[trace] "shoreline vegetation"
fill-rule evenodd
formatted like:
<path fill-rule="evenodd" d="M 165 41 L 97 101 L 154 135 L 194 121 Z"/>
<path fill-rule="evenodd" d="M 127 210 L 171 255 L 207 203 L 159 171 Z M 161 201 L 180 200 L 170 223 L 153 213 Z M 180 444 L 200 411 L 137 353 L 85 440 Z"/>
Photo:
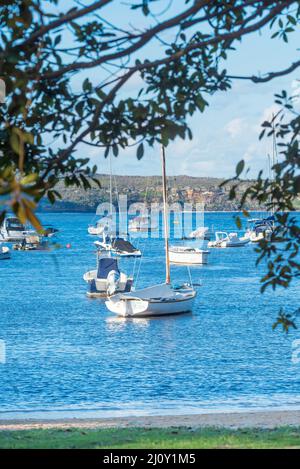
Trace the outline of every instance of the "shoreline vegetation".
<path fill-rule="evenodd" d="M 272 448 L 300 448 L 300 410 L 282 411 L 269 411 L 230 412 L 195 415 L 132 417 L 122 418 L 98 419 L 22 420 L 0 420 L 0 448 L 120 448 L 132 449 L 143 448 Z"/>
<path fill-rule="evenodd" d="M 168 199 L 169 203 L 191 204 L 195 206 L 202 203 L 205 211 L 216 212 L 224 212 L 239 211 L 238 202 L 229 200 L 230 187 L 235 183 L 228 183 L 225 187 L 219 188 L 224 179 L 183 176 L 168 177 Z M 63 199 L 59 200 L 58 198 L 53 206 L 47 199 L 43 199 L 40 204 L 39 210 L 45 212 L 95 212 L 98 204 L 109 202 L 109 175 L 99 174 L 97 177 L 101 185 L 101 189 L 94 182 L 90 181 L 91 189 L 85 190 L 81 188 L 65 187 L 63 182 L 60 182 L 57 189 Z M 162 203 L 161 176 L 125 176 L 117 175 L 113 177 L 113 203 L 116 204 L 117 194 L 127 197 L 127 206 L 136 203 L 146 203 L 149 208 L 152 203 Z M 250 201 L 245 206 L 246 209 L 252 211 L 260 211 L 263 209 L 254 201 Z M 239 197 L 251 183 L 250 179 L 249 181 L 240 181 L 240 185 L 237 193 Z M 294 208 L 300 209 L 300 201 Z"/>

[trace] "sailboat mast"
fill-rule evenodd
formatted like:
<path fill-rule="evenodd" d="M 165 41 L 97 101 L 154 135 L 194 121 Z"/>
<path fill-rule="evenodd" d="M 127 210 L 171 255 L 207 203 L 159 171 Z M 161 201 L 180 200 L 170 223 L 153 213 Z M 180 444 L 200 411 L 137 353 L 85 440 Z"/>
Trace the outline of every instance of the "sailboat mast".
<path fill-rule="evenodd" d="M 111 154 L 110 152 L 110 157 L 109 161 L 110 165 L 110 215 L 112 212 L 112 167 Z"/>
<path fill-rule="evenodd" d="M 165 248 L 166 270 L 166 284 L 170 284 L 170 269 L 169 252 L 168 225 L 167 202 L 167 196 L 166 173 L 165 150 L 165 149 L 163 145 L 161 145 L 162 172 L 163 194 L 164 217 L 164 226 Z"/>
<path fill-rule="evenodd" d="M 272 148 L 272 168 L 270 168 L 271 176 L 273 182 L 275 178 L 274 170 L 274 166 L 278 163 L 277 144 L 276 139 L 276 134 L 274 120 L 274 114 L 272 117 L 272 127 L 273 131 L 272 142 L 273 143 Z M 272 206 L 272 213 L 274 216 L 275 211 L 274 204 Z"/>

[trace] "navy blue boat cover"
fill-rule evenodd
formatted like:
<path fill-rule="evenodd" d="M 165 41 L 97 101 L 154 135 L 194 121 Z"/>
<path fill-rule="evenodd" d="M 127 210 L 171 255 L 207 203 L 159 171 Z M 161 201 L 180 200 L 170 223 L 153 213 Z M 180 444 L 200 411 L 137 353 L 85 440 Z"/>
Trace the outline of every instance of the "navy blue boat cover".
<path fill-rule="evenodd" d="M 137 250 L 136 249 L 129 241 L 128 241 L 122 238 L 115 238 L 113 241 L 112 246 L 113 248 L 118 250 L 122 252 L 126 252 L 131 253 Z"/>
<path fill-rule="evenodd" d="M 97 278 L 104 278 L 106 279 L 110 271 L 114 270 L 119 273 L 119 270 L 117 260 L 112 258 L 103 258 L 99 259 L 98 267 Z"/>

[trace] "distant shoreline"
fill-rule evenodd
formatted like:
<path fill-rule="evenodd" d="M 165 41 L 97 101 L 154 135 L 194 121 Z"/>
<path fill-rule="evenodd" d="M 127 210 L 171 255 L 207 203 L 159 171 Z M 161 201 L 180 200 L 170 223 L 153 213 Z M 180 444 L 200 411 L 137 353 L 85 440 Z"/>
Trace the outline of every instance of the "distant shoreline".
<path fill-rule="evenodd" d="M 37 210 L 36 214 L 49 214 L 53 213 L 57 214 L 61 213 L 68 214 L 73 214 L 77 213 L 84 214 L 93 214 L 97 216 L 94 210 L 73 210 L 67 209 L 69 210 Z M 242 213 L 242 211 L 238 210 L 204 210 L 204 213 Z M 266 210 L 248 210 L 248 213 L 270 213 Z M 300 208 L 299 210 L 290 211 L 287 213 L 300 213 Z M 181 213 L 202 213 L 198 211 L 191 212 L 184 211 Z M 120 212 L 123 213 L 127 213 L 125 212 Z M 133 216 L 135 215 L 131 215 L 129 216 Z"/>
<path fill-rule="evenodd" d="M 20 420 L 15 419 L 7 420 L 0 419 L 0 431 L 15 430 L 45 429 L 56 428 L 64 429 L 69 428 L 84 428 L 88 429 L 105 428 L 155 428 L 188 427 L 196 428 L 203 427 L 238 428 L 266 428 L 270 429 L 285 426 L 300 426 L 300 409 L 296 410 L 277 410 L 222 412 L 196 414 L 178 415 L 172 415 L 102 418 L 62 418 L 54 420 L 29 418 Z"/>

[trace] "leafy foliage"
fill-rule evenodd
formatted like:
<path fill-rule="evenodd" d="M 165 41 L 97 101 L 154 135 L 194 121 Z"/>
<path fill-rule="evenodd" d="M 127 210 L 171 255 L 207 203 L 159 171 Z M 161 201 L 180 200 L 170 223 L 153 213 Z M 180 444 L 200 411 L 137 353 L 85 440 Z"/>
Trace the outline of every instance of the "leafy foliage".
<path fill-rule="evenodd" d="M 300 262 L 299 258 L 300 240 L 300 229 L 298 221 L 294 213 L 296 204 L 300 195 L 300 150 L 299 146 L 300 128 L 300 113 L 297 109 L 299 102 L 299 95 L 288 96 L 284 89 L 281 94 L 277 94 L 275 102 L 281 106 L 279 111 L 268 121 L 263 122 L 260 138 L 265 136 L 272 137 L 275 145 L 279 150 L 278 160 L 272 168 L 273 178 L 264 178 L 261 171 L 256 181 L 246 189 L 240 201 L 241 208 L 243 208 L 247 200 L 255 200 L 270 211 L 274 211 L 275 221 L 275 228 L 270 238 L 260 240 L 256 250 L 258 254 L 257 263 L 267 260 L 267 272 L 261 280 L 262 284 L 261 291 L 263 292 L 268 286 L 274 290 L 278 287 L 288 288 L 293 279 L 300 278 Z M 275 326 L 282 324 L 284 331 L 295 326 L 292 316 L 281 311 Z M 242 160 L 237 166 L 235 180 L 237 181 L 235 188 L 239 184 L 238 179 L 244 168 L 244 163 Z M 235 192 L 230 195 L 233 200 L 236 196 Z M 243 212 L 246 216 L 250 215 Z"/>
<path fill-rule="evenodd" d="M 28 220 L 39 229 L 39 221 L 33 213 L 40 199 L 46 195 L 52 204 L 60 196 L 55 188 L 61 178 L 67 186 L 90 187 L 90 178 L 95 180 L 96 168 L 89 167 L 87 158 L 77 157 L 78 145 L 85 143 L 103 148 L 106 157 L 111 150 L 116 157 L 120 148 L 137 143 L 137 159 L 143 158 L 146 143 L 152 147 L 157 141 L 166 145 L 177 137 L 193 138 L 186 119 L 197 111 L 203 112 L 207 107 L 210 95 L 230 88 L 231 80 L 224 67 L 227 55 L 244 35 L 269 25 L 275 36 L 287 41 L 299 20 L 299 1 L 289 1 L 219 0 L 214 2 L 185 0 L 180 7 L 171 1 L 166 9 L 164 0 L 148 0 L 132 1 L 127 7 L 128 14 L 139 15 L 143 25 L 139 30 L 112 23 L 105 18 L 106 8 L 118 1 L 114 0 L 99 0 L 85 6 L 74 0 L 74 7 L 65 12 L 62 0 L 17 0 L 13 2 L 3 0 L 0 7 L 0 77 L 5 81 L 7 94 L 6 101 L 0 108 L 0 195 L 4 212 L 9 206 L 22 221 Z M 160 56 L 153 59 L 141 59 L 155 40 L 160 46 Z M 140 90 L 135 96 L 131 96 L 129 85 L 135 75 L 141 80 Z M 88 75 L 91 69 L 97 70 L 97 82 Z M 153 8 L 162 5 L 163 10 L 156 15 Z"/>

